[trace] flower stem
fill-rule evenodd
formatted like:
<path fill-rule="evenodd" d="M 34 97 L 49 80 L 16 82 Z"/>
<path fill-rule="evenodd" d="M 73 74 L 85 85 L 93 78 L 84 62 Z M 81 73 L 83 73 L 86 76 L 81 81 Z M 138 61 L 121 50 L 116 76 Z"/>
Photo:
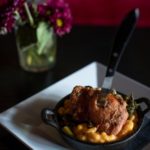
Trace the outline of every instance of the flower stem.
<path fill-rule="evenodd" d="M 34 26 L 34 20 L 29 9 L 29 7 L 26 1 L 24 4 L 24 5 L 28 18 L 31 26 Z"/>

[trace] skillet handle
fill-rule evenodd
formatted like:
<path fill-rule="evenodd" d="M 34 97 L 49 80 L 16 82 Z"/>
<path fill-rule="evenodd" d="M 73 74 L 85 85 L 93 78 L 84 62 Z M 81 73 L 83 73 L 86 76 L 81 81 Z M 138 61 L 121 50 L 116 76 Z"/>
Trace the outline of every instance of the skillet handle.
<path fill-rule="evenodd" d="M 49 108 L 45 108 L 43 109 L 42 109 L 41 113 L 41 117 L 44 123 L 45 123 L 52 126 L 53 127 L 58 129 L 58 126 L 56 122 L 56 118 L 55 114 L 53 110 Z"/>
<path fill-rule="evenodd" d="M 145 111 L 144 109 L 142 112 L 144 116 L 149 110 L 150 112 L 150 99 L 142 97 L 143 98 L 136 99 L 136 101 L 138 104 L 143 103 L 146 105 Z"/>

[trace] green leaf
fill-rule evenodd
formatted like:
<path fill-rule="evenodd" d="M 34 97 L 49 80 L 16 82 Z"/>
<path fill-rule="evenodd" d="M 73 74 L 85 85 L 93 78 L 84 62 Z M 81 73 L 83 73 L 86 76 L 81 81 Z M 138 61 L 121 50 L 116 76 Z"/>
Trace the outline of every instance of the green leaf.
<path fill-rule="evenodd" d="M 134 99 L 134 98 L 132 93 L 129 97 L 126 97 L 127 105 L 128 103 L 127 108 L 129 115 L 132 115 L 135 111 L 137 109 L 138 105 Z"/>
<path fill-rule="evenodd" d="M 37 35 L 38 47 L 37 51 L 39 55 L 43 54 L 47 52 L 47 49 L 51 49 L 50 48 L 53 44 L 54 40 L 53 42 L 53 29 L 51 27 L 50 28 L 48 24 L 44 22 L 40 22 L 37 28 Z"/>

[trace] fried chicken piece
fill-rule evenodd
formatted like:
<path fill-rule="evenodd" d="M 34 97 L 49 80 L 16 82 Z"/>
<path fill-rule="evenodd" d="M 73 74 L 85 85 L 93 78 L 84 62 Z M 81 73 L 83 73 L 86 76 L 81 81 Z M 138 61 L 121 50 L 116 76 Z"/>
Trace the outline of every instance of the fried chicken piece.
<path fill-rule="evenodd" d="M 69 108 L 67 109 L 69 109 L 68 113 L 73 116 L 76 121 L 80 122 L 87 121 L 88 119 L 88 111 L 87 113 L 89 105 L 88 103 L 91 98 L 91 95 L 92 97 L 94 91 L 93 88 L 89 87 L 90 86 L 85 87 L 79 86 L 75 86 L 70 96 L 70 103 L 71 101 Z"/>
<path fill-rule="evenodd" d="M 93 95 L 92 99 L 90 99 L 89 104 L 89 109 L 88 107 L 89 115 L 89 119 L 96 125 L 98 125 L 98 130 L 101 132 L 105 132 L 108 134 L 112 134 L 117 135 L 121 130 L 126 121 L 127 121 L 128 117 L 128 113 L 126 108 L 127 104 L 123 99 L 117 98 L 111 93 L 110 93 L 104 97 L 100 93 L 98 94 Z"/>
<path fill-rule="evenodd" d="M 88 87 L 90 86 L 84 87 L 80 86 L 76 86 L 73 90 L 71 94 L 70 99 L 71 103 L 69 107 L 69 114 L 73 116 L 75 120 L 81 122 L 86 121 L 91 122 L 96 126 L 98 127 L 98 131 L 101 132 L 105 132 L 108 134 L 112 134 L 117 135 L 120 131 L 125 123 L 128 117 L 128 113 L 126 108 L 127 104 L 121 97 L 116 96 L 111 93 L 105 94 L 100 90 L 96 88 Z"/>

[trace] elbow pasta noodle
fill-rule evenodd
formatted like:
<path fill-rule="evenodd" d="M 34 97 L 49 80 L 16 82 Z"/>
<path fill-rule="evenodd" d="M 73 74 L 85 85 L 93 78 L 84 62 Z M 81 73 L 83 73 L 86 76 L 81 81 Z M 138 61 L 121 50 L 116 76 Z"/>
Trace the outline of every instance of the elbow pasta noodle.
<path fill-rule="evenodd" d="M 104 132 L 101 133 L 97 132 L 97 128 L 96 127 L 88 128 L 86 124 L 81 124 L 77 125 L 76 127 L 74 127 L 73 131 L 75 135 L 76 138 L 77 136 L 77 139 L 84 141 L 95 143 L 101 143 L 110 142 L 116 140 L 116 136 L 114 135 L 108 135 Z"/>
<path fill-rule="evenodd" d="M 87 142 L 96 143 L 104 143 L 111 142 L 119 140 L 128 135 L 132 133 L 135 129 L 137 125 L 138 119 L 138 117 L 136 113 L 129 117 L 122 129 L 117 135 L 112 135 L 114 134 L 109 135 L 105 132 L 101 132 L 101 133 L 98 132 L 96 127 L 87 127 L 89 126 L 85 123 L 82 123 L 77 125 L 73 127 L 65 126 L 63 127 L 63 131 L 68 135 L 77 138 L 79 140 Z M 69 105 L 68 101 L 66 101 L 64 107 L 61 107 L 58 109 L 58 113 L 61 115 L 63 115 L 67 113 L 67 108 L 66 110 L 65 106 L 67 107 Z"/>
<path fill-rule="evenodd" d="M 69 135 L 72 136 L 74 135 L 70 128 L 68 126 L 64 126 L 63 129 L 64 132 Z"/>

